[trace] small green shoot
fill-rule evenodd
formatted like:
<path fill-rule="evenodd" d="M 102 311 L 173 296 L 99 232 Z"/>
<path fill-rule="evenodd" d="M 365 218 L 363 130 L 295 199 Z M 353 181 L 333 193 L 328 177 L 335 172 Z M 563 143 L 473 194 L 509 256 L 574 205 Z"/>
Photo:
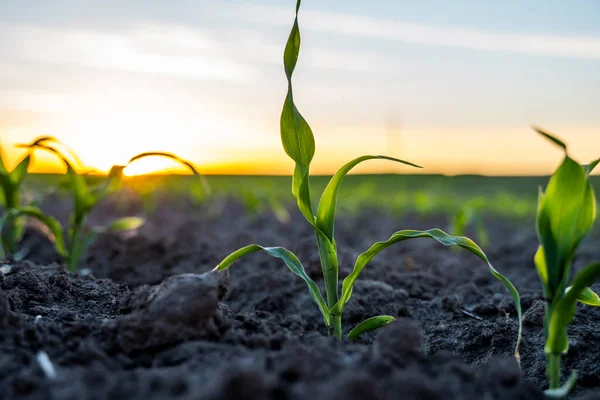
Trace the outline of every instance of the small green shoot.
<path fill-rule="evenodd" d="M 469 238 L 451 236 L 438 229 L 423 231 L 405 230 L 394 233 L 388 240 L 376 243 L 365 252 L 358 256 L 352 271 L 343 281 L 340 294 L 339 281 L 339 269 L 336 242 L 334 238 L 334 225 L 339 188 L 346 175 L 356 166 L 363 162 L 377 159 L 395 162 L 418 168 L 420 167 L 407 161 L 385 156 L 369 155 L 359 157 L 347 163 L 332 177 L 322 194 L 316 213 L 314 212 L 310 194 L 309 173 L 310 164 L 315 152 L 315 142 L 312 130 L 293 102 L 292 77 L 298 58 L 301 40 L 298 22 L 298 12 L 302 1 L 298 0 L 296 7 L 296 17 L 284 51 L 284 67 L 288 85 L 280 122 L 281 138 L 284 150 L 295 163 L 295 167 L 292 182 L 292 192 L 297 202 L 299 210 L 314 230 L 324 278 L 326 296 L 325 300 L 316 284 L 306 273 L 298 258 L 288 250 L 281 247 L 264 247 L 256 245 L 247 246 L 232 253 L 216 266 L 214 270 L 223 270 L 228 268 L 238 259 L 244 256 L 261 250 L 274 257 L 282 259 L 291 271 L 302 278 L 306 282 L 311 296 L 318 306 L 329 333 L 342 340 L 342 313 L 351 296 L 354 283 L 367 264 L 381 251 L 395 243 L 410 239 L 426 237 L 431 238 L 446 246 L 460 246 L 482 259 L 488 266 L 493 275 L 505 285 L 515 302 L 519 320 L 519 332 L 515 354 L 518 359 L 518 348 L 521 335 L 521 310 L 519 296 L 513 285 L 493 267 L 481 249 Z M 350 338 L 354 339 L 364 332 L 376 329 L 393 321 L 394 316 L 377 316 L 368 319 L 350 331 Z"/>
<path fill-rule="evenodd" d="M 28 168 L 31 162 L 32 155 L 29 153 L 18 162 L 16 166 L 12 171 L 8 171 L 5 162 L 6 159 L 3 152 L 2 146 L 0 146 L 0 205 L 3 208 L 5 215 L 21 206 L 21 186 L 28 173 Z M 14 254 L 17 252 L 17 246 L 22 237 L 24 230 L 23 218 L 19 218 L 18 215 L 14 215 L 6 220 L 0 232 L 0 244 L 3 253 Z"/>
<path fill-rule="evenodd" d="M 459 208 L 452 217 L 450 223 L 450 231 L 453 236 L 465 236 L 467 232 L 470 228 L 474 228 L 477 239 L 483 249 L 489 247 L 490 243 L 489 235 L 482 218 L 482 210 L 485 205 L 485 198 L 477 197 L 468 201 Z"/>
<path fill-rule="evenodd" d="M 135 217 L 128 217 L 115 220 L 104 226 L 87 229 L 85 225 L 91 211 L 98 203 L 120 187 L 124 166 L 113 166 L 107 177 L 95 186 L 90 185 L 84 176 L 76 171 L 71 161 L 52 144 L 60 143 L 57 139 L 50 137 L 42 137 L 29 144 L 20 146 L 33 150 L 40 149 L 51 152 L 59 157 L 67 167 L 67 177 L 74 206 L 69 226 L 66 248 L 62 252 L 57 245 L 58 252 L 65 257 L 67 270 L 73 272 L 77 271 L 82 258 L 93 241 L 99 233 L 109 231 L 113 232 L 136 229 L 143 224 L 143 219 Z M 48 224 L 47 220 L 40 219 L 52 232 L 57 238 L 63 236 L 63 228 L 58 224 Z"/>
<path fill-rule="evenodd" d="M 534 259 L 546 300 L 546 310 L 544 323 L 546 344 L 545 351 L 547 358 L 547 374 L 549 381 L 549 389 L 546 393 L 548 397 L 563 398 L 574 385 L 576 377 L 574 371 L 564 385 L 560 386 L 561 370 L 560 366 L 561 356 L 567 353 L 569 345 L 567 330 L 575 315 L 577 301 L 592 306 L 600 306 L 600 298 L 589 287 L 600 278 L 600 262 L 593 263 L 583 268 L 571 278 L 571 263 L 578 246 L 593 226 L 596 216 L 596 199 L 589 175 L 598 164 L 597 160 L 586 166 L 582 166 L 568 155 L 566 144 L 554 136 L 537 128 L 533 129 L 562 149 L 565 155 L 561 164 L 551 177 L 544 193 L 540 188 L 536 225 L 540 245 Z"/>

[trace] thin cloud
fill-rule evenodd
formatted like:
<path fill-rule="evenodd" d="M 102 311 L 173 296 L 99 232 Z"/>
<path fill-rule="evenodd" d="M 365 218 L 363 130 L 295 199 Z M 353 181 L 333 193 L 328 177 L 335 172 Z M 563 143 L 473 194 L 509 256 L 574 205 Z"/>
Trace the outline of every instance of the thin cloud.
<path fill-rule="evenodd" d="M 303 29 L 355 37 L 428 45 L 450 47 L 484 51 L 506 52 L 526 54 L 596 60 L 600 60 L 600 36 L 571 36 L 512 33 L 503 33 L 472 29 L 454 28 L 421 24 L 407 23 L 337 12 L 311 11 L 303 11 L 301 17 L 301 25 Z M 252 5 L 230 8 L 229 12 L 239 13 L 237 17 L 250 22 L 276 26 L 289 25 L 290 13 L 282 8 Z"/>
<path fill-rule="evenodd" d="M 0 25 L 0 38 L 10 38 L 10 42 L 0 40 L 0 47 L 3 51 L 5 60 L 9 57 L 18 62 L 30 62 L 87 67 L 114 70 L 161 74 L 197 79 L 218 79 L 234 81 L 252 80 L 255 72 L 252 68 L 230 59 L 219 52 L 218 45 L 209 36 L 195 30 L 174 26 L 149 25 L 143 24 L 118 33 L 110 33 L 73 29 L 63 29 L 52 27 L 38 27 L 15 24 Z"/>

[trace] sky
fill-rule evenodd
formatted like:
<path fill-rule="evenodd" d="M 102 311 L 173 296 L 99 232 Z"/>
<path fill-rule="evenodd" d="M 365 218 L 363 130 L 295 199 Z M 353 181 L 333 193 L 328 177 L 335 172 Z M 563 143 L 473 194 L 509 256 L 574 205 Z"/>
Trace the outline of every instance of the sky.
<path fill-rule="evenodd" d="M 301 51 L 293 81 L 296 104 L 314 131 L 317 148 L 311 171 L 328 175 L 350 159 L 365 154 L 387 154 L 425 166 L 422 172 L 376 160 L 356 171 L 377 172 L 513 175 L 549 174 L 563 155 L 533 132 L 531 125 L 538 125 L 568 141 L 572 157 L 585 164 L 600 155 L 600 2 L 585 0 L 490 1 L 304 0 L 300 11 Z M 295 0 L 180 0 L 174 3 L 156 0 L 123 1 L 119 0 L 1 0 L 0 5 L 0 138 L 10 165 L 22 155 L 12 145 L 50 134 L 69 144 L 89 167 L 104 171 L 142 151 L 157 150 L 173 152 L 196 163 L 201 172 L 228 174 L 290 174 L 294 166 L 282 149 L 279 134 L 279 116 L 287 88 L 281 56 L 294 16 Z M 50 155 L 40 155 L 33 170 L 50 171 L 60 166 Z M 140 173 L 173 166 L 155 158 L 134 171 Z"/>

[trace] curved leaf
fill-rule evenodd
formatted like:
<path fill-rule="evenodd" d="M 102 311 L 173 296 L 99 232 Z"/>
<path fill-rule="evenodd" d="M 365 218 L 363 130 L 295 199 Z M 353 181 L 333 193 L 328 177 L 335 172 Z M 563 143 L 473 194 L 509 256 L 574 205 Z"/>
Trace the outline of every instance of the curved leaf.
<path fill-rule="evenodd" d="M 458 246 L 467 250 L 475 255 L 485 262 L 494 277 L 501 281 L 509 292 L 514 301 L 517 312 L 519 324 L 517 342 L 515 352 L 515 357 L 519 360 L 519 355 L 518 351 L 520 343 L 522 331 L 521 314 L 522 314 L 519 294 L 513 284 L 493 267 L 485 254 L 476 243 L 466 237 L 452 236 L 447 234 L 439 229 L 431 229 L 426 231 L 412 230 L 405 230 L 396 232 L 386 241 L 374 243 L 366 252 L 359 255 L 352 271 L 344 280 L 342 286 L 342 293 L 340 299 L 336 305 L 330 310 L 331 314 L 340 315 L 344 308 L 345 303 L 350 299 L 354 283 L 362 271 L 371 260 L 380 252 L 386 248 L 394 244 L 405 240 L 425 237 L 434 239 L 438 242 L 446 246 Z"/>
<path fill-rule="evenodd" d="M 283 260 L 290 270 L 295 274 L 302 278 L 306 283 L 309 289 L 311 296 L 318 306 L 323 316 L 325 324 L 328 326 L 330 325 L 330 315 L 326 304 L 317 285 L 306 273 L 303 266 L 297 257 L 290 251 L 282 247 L 264 247 L 254 244 L 239 249 L 229 255 L 214 268 L 215 271 L 224 270 L 228 268 L 237 260 L 245 255 L 261 251 L 264 251 L 273 257 Z"/>
<path fill-rule="evenodd" d="M 17 216 L 17 212 L 15 209 L 11 209 L 4 212 L 0 219 L 0 232 L 2 232 L 6 224 L 10 224 L 13 219 Z M 6 247 L 10 247 L 6 242 L 5 244 L 5 239 L 4 235 L 0 235 L 0 259 L 4 259 L 7 255 L 6 253 L 11 251 L 10 248 L 7 251 Z"/>
<path fill-rule="evenodd" d="M 349 332 L 348 337 L 351 340 L 355 340 L 359 336 L 365 332 L 372 331 L 378 329 L 395 321 L 397 319 L 391 316 L 383 315 L 381 316 L 375 316 L 368 319 L 360 323 Z"/>
<path fill-rule="evenodd" d="M 79 169 L 84 165 L 81 160 L 73 149 L 58 139 L 54 137 L 50 136 L 42 136 L 37 138 L 32 142 L 28 144 L 17 144 L 16 147 L 33 149 L 34 148 L 40 148 L 52 151 L 60 157 L 68 161 L 72 164 L 74 163 Z M 71 160 L 68 159 L 63 152 L 57 150 L 50 145 L 55 144 L 62 148 L 64 148 L 71 158 Z"/>
<path fill-rule="evenodd" d="M 600 296 L 589 288 L 590 287 L 585 287 L 579 294 L 577 297 L 577 300 L 582 303 L 591 306 L 600 307 Z M 568 289 L 567 287 L 567 292 L 572 289 L 571 288 L 570 286 Z"/>
<path fill-rule="evenodd" d="M 204 176 L 200 174 L 196 167 L 190 162 L 174 154 L 166 152 L 153 151 L 151 152 L 147 152 L 141 153 L 131 158 L 126 165 L 127 166 L 136 161 L 143 158 L 150 157 L 157 157 L 168 158 L 173 160 L 186 167 L 192 172 L 194 176 L 198 177 L 202 186 L 202 190 L 206 193 L 209 194 L 211 191 L 210 185 Z"/>
<path fill-rule="evenodd" d="M 338 194 L 342 183 L 346 175 L 357 165 L 365 161 L 379 159 L 392 161 L 404 164 L 418 168 L 423 168 L 415 164 L 395 158 L 379 155 L 365 155 L 355 159 L 342 166 L 330 180 L 321 197 L 317 212 L 316 223 L 320 228 L 328 237 L 333 242 L 333 237 L 335 217 Z"/>
<path fill-rule="evenodd" d="M 588 175 L 590 175 L 596 167 L 599 163 L 600 165 L 600 158 L 596 160 L 587 165 L 584 166 L 585 169 Z"/>
<path fill-rule="evenodd" d="M 101 228 L 102 231 L 111 232 L 119 232 L 123 231 L 134 230 L 142 226 L 145 222 L 143 218 L 135 217 L 124 217 L 115 220 L 111 222 L 107 225 Z"/>
<path fill-rule="evenodd" d="M 5 155 L 3 146 L 2 146 L 0 142 L 0 174 L 4 173 L 8 173 L 8 172 L 4 163 Z"/>
<path fill-rule="evenodd" d="M 25 158 L 24 157 L 10 174 L 10 179 L 13 185 L 19 185 L 27 175 L 28 169 L 31 159 L 31 154 L 28 154 Z"/>
<path fill-rule="evenodd" d="M 67 257 L 68 253 L 65 246 L 64 240 L 63 229 L 60 223 L 54 218 L 45 214 L 38 208 L 30 206 L 24 206 L 15 210 L 17 215 L 22 215 L 37 219 L 39 221 L 45 225 L 50 231 L 54 237 L 54 244 L 57 251 L 62 257 Z"/>

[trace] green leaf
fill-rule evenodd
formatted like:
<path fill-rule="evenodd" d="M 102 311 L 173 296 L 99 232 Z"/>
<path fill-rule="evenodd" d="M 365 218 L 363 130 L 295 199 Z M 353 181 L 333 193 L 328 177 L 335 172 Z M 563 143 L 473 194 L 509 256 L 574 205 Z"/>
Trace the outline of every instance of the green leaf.
<path fill-rule="evenodd" d="M 100 185 L 90 190 L 90 193 L 94 200 L 94 204 L 97 203 L 106 197 L 120 188 L 122 183 L 123 171 L 126 166 L 115 165 L 111 167 L 111 168 L 107 176 Z"/>
<path fill-rule="evenodd" d="M 330 314 L 327 306 L 316 283 L 307 275 L 302 264 L 294 254 L 288 250 L 282 247 L 264 247 L 257 245 L 250 245 L 233 252 L 214 268 L 215 271 L 224 270 L 230 267 L 238 259 L 248 254 L 257 252 L 264 251 L 273 257 L 283 260 L 290 270 L 295 274 L 302 278 L 306 283 L 309 289 L 311 296 L 318 306 L 323 316 L 325 324 L 328 326 L 330 325 Z"/>
<path fill-rule="evenodd" d="M 10 174 L 10 179 L 12 184 L 16 186 L 20 184 L 27 175 L 28 169 L 31 159 L 31 153 L 24 158 L 20 162 Z"/>
<path fill-rule="evenodd" d="M 588 287 L 585 287 L 580 293 L 577 297 L 577 300 L 582 303 L 591 306 L 600 307 L 600 296 L 593 291 Z M 569 286 L 566 291 L 567 292 L 572 289 Z"/>
<path fill-rule="evenodd" d="M 16 210 L 17 215 L 22 215 L 37 219 L 39 221 L 45 225 L 50 231 L 54 237 L 54 243 L 56 250 L 61 256 L 65 257 L 67 256 L 67 252 L 64 241 L 63 229 L 60 223 L 54 218 L 45 214 L 38 208 L 30 206 L 24 206 Z"/>
<path fill-rule="evenodd" d="M 349 332 L 348 337 L 351 340 L 355 340 L 359 336 L 365 332 L 372 331 L 378 329 L 395 321 L 396 319 L 391 316 L 384 315 L 380 316 L 375 316 L 367 319 L 359 324 L 355 327 Z"/>
<path fill-rule="evenodd" d="M 599 163 L 600 165 L 600 158 L 596 160 L 585 166 L 584 167 L 588 175 L 590 175 L 596 167 Z"/>
<path fill-rule="evenodd" d="M 571 391 L 575 385 L 577 379 L 577 375 L 576 371 L 572 371 L 568 379 L 560 388 L 552 389 L 548 389 L 544 391 L 545 397 L 552 399 L 562 399 L 566 397 Z"/>
<path fill-rule="evenodd" d="M 17 211 L 15 209 L 11 209 L 4 212 L 0 220 L 0 232 L 2 232 L 5 226 L 10 224 L 13 219 L 18 215 Z M 6 243 L 6 239 L 10 240 L 10 238 L 6 238 L 5 235 L 0 235 L 0 259 L 4 259 L 6 257 L 7 253 L 11 251 L 9 247 L 10 247 L 9 243 Z"/>
<path fill-rule="evenodd" d="M 565 288 L 565 282 L 568 275 L 568 267 L 578 245 L 592 227 L 596 214 L 596 199 L 587 174 L 583 167 L 566 155 L 561 165 L 551 178 L 545 193 L 540 199 L 536 222 L 538 236 L 544 252 L 544 256 L 547 272 L 547 283 L 551 297 Z"/>
<path fill-rule="evenodd" d="M 15 205 L 8 205 L 13 202 L 15 189 L 11 181 L 8 173 L 4 173 L 0 171 L 0 204 L 3 207 L 11 208 Z"/>
<path fill-rule="evenodd" d="M 84 165 L 81 161 L 76 152 L 71 148 L 56 138 L 51 136 L 42 136 L 37 138 L 32 142 L 28 144 L 17 144 L 16 147 L 23 148 L 33 149 L 35 148 L 44 149 L 52 152 L 59 156 L 60 158 L 69 162 L 72 164 L 74 163 L 77 167 L 81 167 Z M 65 149 L 65 152 L 60 151 L 51 145 L 53 144 L 57 145 L 61 148 Z M 71 158 L 65 157 L 67 152 Z"/>
<path fill-rule="evenodd" d="M 292 191 L 297 200 L 300 211 L 310 224 L 314 226 L 315 222 L 310 196 L 309 175 L 309 167 L 315 152 L 315 143 L 313 134 L 310 127 L 295 105 L 293 97 L 292 76 L 298 59 L 301 40 L 298 22 L 298 13 L 301 1 L 297 0 L 295 20 L 284 50 L 284 67 L 288 84 L 288 88 L 280 119 L 280 127 L 282 144 L 286 153 L 296 163 L 292 183 Z"/>
<path fill-rule="evenodd" d="M 549 289 L 548 284 L 548 271 L 545 259 L 544 251 L 542 246 L 540 245 L 537 250 L 534 257 L 534 263 L 536 267 L 538 274 L 540 277 L 544 291 L 544 293 L 547 298 L 551 298 L 552 294 Z"/>
<path fill-rule="evenodd" d="M 124 217 L 115 220 L 105 226 L 101 228 L 101 231 L 110 232 L 118 232 L 123 231 L 134 230 L 142 226 L 145 222 L 143 218 L 135 217 Z"/>
<path fill-rule="evenodd" d="M 378 155 L 366 155 L 357 158 L 349 162 L 339 169 L 329 182 L 322 195 L 320 200 L 316 218 L 316 224 L 328 237 L 333 242 L 334 225 L 337 201 L 339 189 L 346 175 L 357 165 L 365 161 L 377 159 L 393 161 L 418 168 L 423 168 L 415 164 L 402 160 L 390 157 Z"/>
<path fill-rule="evenodd" d="M 98 233 L 96 230 L 92 230 L 87 233 L 71 238 L 76 241 L 71 248 L 71 252 L 68 257 L 67 270 L 71 272 L 76 272 L 81 261 L 87 250 L 95 239 Z"/>
<path fill-rule="evenodd" d="M 75 215 L 77 219 L 82 218 L 88 214 L 97 201 L 91 193 L 84 176 L 76 172 L 68 161 L 64 160 L 67 166 L 67 175 L 72 193 L 74 198 Z"/>
<path fill-rule="evenodd" d="M 592 286 L 600 277 L 600 262 L 596 262 L 585 267 L 575 275 L 570 288 L 564 295 L 559 298 L 553 306 L 550 321 L 545 351 L 551 354 L 560 354 L 565 353 L 568 348 L 567 328 L 574 318 L 576 309 L 576 303 L 589 286 Z"/>
<path fill-rule="evenodd" d="M 566 152 L 567 148 L 566 144 L 555 136 L 542 130 L 539 128 L 534 126 L 533 129 L 550 141 L 560 147 Z"/>
<path fill-rule="evenodd" d="M 467 250 L 483 260 L 487 265 L 493 276 L 502 282 L 509 292 L 514 301 L 518 316 L 519 325 L 519 329 L 515 353 L 515 357 L 519 359 L 518 349 L 520 344 L 522 328 L 521 321 L 521 307 L 519 294 L 511 282 L 494 268 L 483 251 L 479 247 L 476 243 L 466 237 L 454 236 L 449 235 L 439 229 L 431 229 L 426 231 L 412 230 L 404 230 L 396 232 L 386 241 L 374 243 L 366 252 L 359 255 L 352 271 L 344 280 L 342 286 L 342 293 L 340 299 L 336 305 L 330 310 L 331 314 L 341 315 L 345 305 L 349 300 L 351 296 L 354 283 L 362 271 L 371 260 L 380 252 L 386 248 L 396 243 L 411 239 L 426 237 L 434 239 L 438 242 L 446 246 L 458 246 Z"/>
<path fill-rule="evenodd" d="M 5 157 L 5 153 L 4 152 L 3 147 L 0 143 L 0 174 L 4 173 L 7 174 L 8 172 L 5 165 L 4 161 Z"/>
<path fill-rule="evenodd" d="M 147 152 L 141 153 L 131 158 L 128 162 L 125 167 L 138 160 L 148 157 L 157 157 L 168 158 L 175 161 L 180 164 L 184 166 L 188 169 L 199 179 L 201 187 L 193 189 L 195 198 L 200 201 L 200 195 L 203 191 L 206 195 L 211 193 L 211 188 L 208 182 L 204 176 L 200 174 L 196 167 L 190 162 L 172 153 L 164 152 L 153 151 L 151 152 Z"/>

